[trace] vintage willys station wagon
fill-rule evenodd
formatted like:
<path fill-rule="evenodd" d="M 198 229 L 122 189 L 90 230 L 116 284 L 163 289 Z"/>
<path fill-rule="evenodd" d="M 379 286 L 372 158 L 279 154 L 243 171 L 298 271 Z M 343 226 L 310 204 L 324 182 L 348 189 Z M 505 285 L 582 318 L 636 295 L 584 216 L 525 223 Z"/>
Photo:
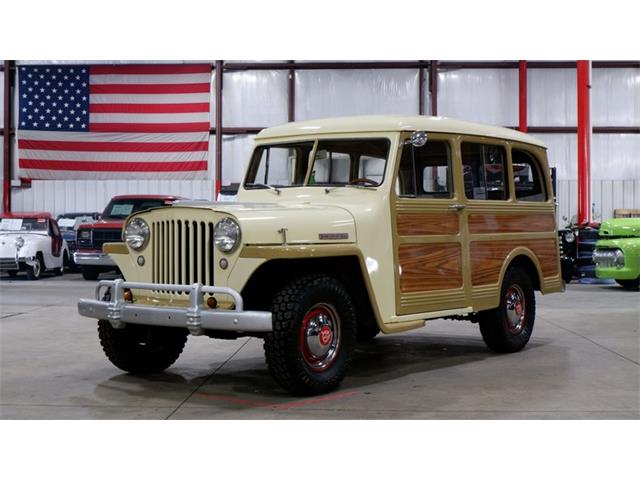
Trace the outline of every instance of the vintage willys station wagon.
<path fill-rule="evenodd" d="M 427 319 L 452 318 L 477 321 L 486 344 L 498 353 L 522 350 L 531 336 L 535 318 L 535 290 L 544 294 L 562 291 L 553 198 L 544 143 L 514 130 L 436 117 L 369 116 L 297 122 L 264 130 L 258 135 L 236 203 L 181 202 L 170 208 L 157 208 L 129 215 L 123 231 L 125 242 L 105 245 L 126 279 L 99 282 L 95 299 L 80 300 L 79 313 L 99 320 L 99 335 L 106 355 L 116 366 L 132 373 L 165 370 L 180 355 L 189 333 L 223 339 L 247 335 L 262 337 L 269 370 L 281 386 L 300 394 L 322 393 L 336 387 L 344 377 L 357 339 L 370 339 L 380 332 L 391 333 L 422 327 Z"/>

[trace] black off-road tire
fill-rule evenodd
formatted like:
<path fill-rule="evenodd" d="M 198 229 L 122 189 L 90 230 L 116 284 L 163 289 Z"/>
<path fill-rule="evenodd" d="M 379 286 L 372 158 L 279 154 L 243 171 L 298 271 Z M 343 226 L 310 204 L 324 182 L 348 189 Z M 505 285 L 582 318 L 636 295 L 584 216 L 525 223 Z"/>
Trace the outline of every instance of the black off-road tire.
<path fill-rule="evenodd" d="M 506 272 L 500 292 L 500 304 L 497 308 L 479 313 L 479 323 L 481 334 L 488 348 L 499 353 L 512 353 L 523 349 L 528 342 L 533 330 L 535 319 L 535 293 L 532 282 L 528 274 L 522 269 L 515 267 L 511 267 Z M 520 330 L 516 332 L 517 326 L 510 326 L 507 315 L 508 309 L 506 296 L 508 291 L 513 288 L 519 289 L 524 299 L 524 320 Z"/>
<path fill-rule="evenodd" d="M 341 383 L 348 369 L 356 341 L 356 312 L 353 302 L 344 286 L 337 280 L 327 275 L 313 274 L 301 277 L 287 285 L 275 294 L 272 302 L 273 324 L 273 331 L 266 336 L 264 342 L 265 357 L 270 372 L 280 386 L 293 393 L 301 395 L 314 395 L 328 392 L 334 389 Z M 316 308 L 325 308 L 336 314 L 331 318 L 338 333 L 331 336 L 332 343 L 337 337 L 335 354 L 321 371 L 311 367 L 305 353 L 303 324 Z"/>
<path fill-rule="evenodd" d="M 98 279 L 100 273 L 99 269 L 95 267 L 91 267 L 81 266 L 81 270 L 83 279 L 91 281 L 92 280 L 94 281 Z"/>
<path fill-rule="evenodd" d="M 27 276 L 29 280 L 37 280 L 41 278 L 45 268 L 45 266 L 42 255 L 39 251 L 36 255 L 35 260 L 39 263 L 35 266 L 26 265 L 26 270 Z"/>
<path fill-rule="evenodd" d="M 98 320 L 98 332 L 101 345 L 108 359 L 117 367 L 127 372 L 135 374 L 145 374 L 162 372 L 175 362 L 182 352 L 187 341 L 188 333 L 187 329 L 129 324 L 124 328 L 120 329 L 113 328 L 108 320 Z"/>
<path fill-rule="evenodd" d="M 638 279 L 632 280 L 623 280 L 619 279 L 615 281 L 623 288 L 627 290 L 637 290 L 640 286 L 640 276 Z"/>

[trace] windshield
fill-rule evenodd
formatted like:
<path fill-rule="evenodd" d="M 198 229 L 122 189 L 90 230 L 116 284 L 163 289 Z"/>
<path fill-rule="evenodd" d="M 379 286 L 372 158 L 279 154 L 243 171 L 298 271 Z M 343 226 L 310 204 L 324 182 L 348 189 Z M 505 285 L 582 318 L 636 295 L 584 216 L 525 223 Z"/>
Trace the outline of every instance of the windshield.
<path fill-rule="evenodd" d="M 379 186 L 383 181 L 391 143 L 388 139 L 357 139 L 337 140 L 320 140 L 316 142 L 307 142 L 257 146 L 252 156 L 245 183 L 245 189 L 273 187 L 277 188 L 297 186 L 343 186 L 348 185 Z"/>
<path fill-rule="evenodd" d="M 102 217 L 104 220 L 117 219 L 125 219 L 132 213 L 156 207 L 163 206 L 168 204 L 165 200 L 161 199 L 119 199 L 117 200 L 113 200 L 108 204 L 103 213 Z"/>
<path fill-rule="evenodd" d="M 81 224 L 86 223 L 91 223 L 95 220 L 92 215 L 83 215 L 76 217 L 64 217 L 58 219 L 58 224 L 61 230 L 73 230 Z"/>
<path fill-rule="evenodd" d="M 48 229 L 48 222 L 46 218 L 3 218 L 0 222 L 0 231 L 42 231 L 46 232 Z"/>

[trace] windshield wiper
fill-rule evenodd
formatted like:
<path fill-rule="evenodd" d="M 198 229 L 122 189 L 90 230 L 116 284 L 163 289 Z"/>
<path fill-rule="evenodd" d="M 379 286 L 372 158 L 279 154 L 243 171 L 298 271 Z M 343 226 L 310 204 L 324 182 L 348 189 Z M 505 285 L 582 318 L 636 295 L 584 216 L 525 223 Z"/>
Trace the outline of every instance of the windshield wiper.
<path fill-rule="evenodd" d="M 345 185 L 340 185 L 329 187 L 325 187 L 324 191 L 327 194 L 339 188 L 348 188 L 365 189 L 375 188 L 379 186 L 379 185 L 373 186 L 375 185 L 367 185 L 347 184 L 343 184 Z"/>
<path fill-rule="evenodd" d="M 269 189 L 273 191 L 278 195 L 280 195 L 280 190 L 276 187 L 267 184 L 257 183 L 249 183 L 245 186 L 252 187 L 260 187 Z"/>

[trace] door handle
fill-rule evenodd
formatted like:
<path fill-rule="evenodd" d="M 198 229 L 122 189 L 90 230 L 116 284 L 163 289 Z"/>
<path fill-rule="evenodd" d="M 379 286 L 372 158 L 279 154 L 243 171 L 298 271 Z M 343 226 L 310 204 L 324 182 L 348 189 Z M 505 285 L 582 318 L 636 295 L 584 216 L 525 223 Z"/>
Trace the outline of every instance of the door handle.
<path fill-rule="evenodd" d="M 460 211 L 467 207 L 463 204 L 453 204 L 448 206 L 448 209 L 453 210 Z"/>

